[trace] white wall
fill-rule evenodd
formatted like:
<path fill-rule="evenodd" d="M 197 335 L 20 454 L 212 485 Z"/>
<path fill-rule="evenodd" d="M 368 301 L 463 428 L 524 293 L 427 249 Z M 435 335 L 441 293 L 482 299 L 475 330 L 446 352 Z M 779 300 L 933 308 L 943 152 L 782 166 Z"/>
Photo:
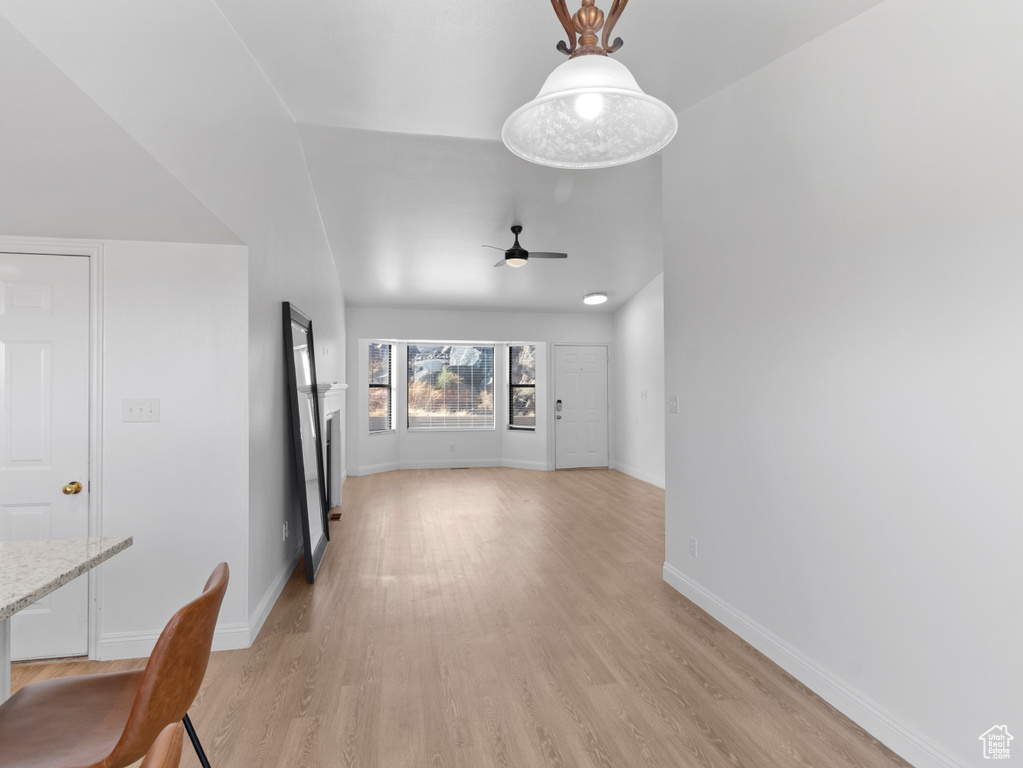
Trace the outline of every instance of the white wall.
<path fill-rule="evenodd" d="M 661 273 L 614 314 L 614 388 L 616 393 L 614 463 L 616 469 L 663 488 L 665 484 L 664 446 L 666 405 L 664 387 L 664 277 Z"/>
<path fill-rule="evenodd" d="M 540 469 L 553 469 L 553 444 L 547 416 L 551 382 L 548 373 L 548 358 L 552 342 L 610 344 L 613 335 L 611 315 L 595 313 L 557 314 L 384 309 L 348 307 L 347 315 L 349 370 L 353 373 L 348 394 L 349 423 L 347 460 L 349 474 L 356 475 L 395 469 L 443 466 L 509 466 Z M 476 432 L 460 431 L 433 433 L 409 432 L 400 426 L 393 434 L 368 434 L 367 343 L 372 340 L 397 340 L 537 343 L 537 424 L 534 432 L 512 432 L 501 425 L 499 416 L 497 430 Z M 398 357 L 395 398 L 400 404 L 405 396 L 404 358 Z M 496 392 L 495 407 L 503 415 L 507 408 L 506 392 Z M 499 353 L 494 380 L 503 382 L 506 364 Z"/>
<path fill-rule="evenodd" d="M 180 0 L 160 5 L 97 0 L 86 5 L 67 0 L 41 5 L 23 0 L 0 0 L 0 13 L 164 168 L 249 247 L 248 298 L 249 358 L 249 518 L 235 536 L 248 541 L 249 573 L 232 575 L 233 583 L 246 586 L 250 626 L 258 630 L 295 563 L 300 546 L 297 535 L 282 543 L 282 522 L 289 521 L 289 530 L 301 532 L 288 441 L 280 302 L 290 300 L 314 320 L 320 381 L 344 380 L 344 302 L 335 266 L 325 236 L 294 121 L 215 3 L 210 0 Z M 44 138 L 38 147 L 28 144 L 16 150 L 38 152 L 40 168 L 49 171 Z"/>
<path fill-rule="evenodd" d="M 664 156 L 666 394 L 680 396 L 681 414 L 667 416 L 666 577 L 919 767 L 981 763 L 979 735 L 995 724 L 1023 724 L 1023 558 L 1023 355 L 1023 113 L 1019 77 L 1023 69 L 1023 5 L 1013 0 L 889 0 L 680 115 L 680 133 Z M 689 537 L 699 538 L 699 558 L 688 555 Z"/>
<path fill-rule="evenodd" d="M 145 657 L 174 610 L 198 595 L 215 564 L 225 559 L 232 570 L 232 581 L 222 607 L 215 648 L 246 647 L 249 641 L 246 584 L 249 550 L 244 535 L 248 517 L 248 407 L 247 248 L 234 246 L 108 241 L 103 244 L 102 471 L 102 535 L 133 535 L 134 545 L 101 567 L 100 658 Z M 160 398 L 159 423 L 123 423 L 121 400 L 135 397 Z"/>

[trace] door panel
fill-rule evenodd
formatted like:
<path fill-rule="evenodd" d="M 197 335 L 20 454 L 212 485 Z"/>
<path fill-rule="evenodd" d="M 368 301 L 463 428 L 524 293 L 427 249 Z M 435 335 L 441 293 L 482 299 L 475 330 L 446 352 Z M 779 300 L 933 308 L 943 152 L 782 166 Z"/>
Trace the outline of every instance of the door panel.
<path fill-rule="evenodd" d="M 48 466 L 50 454 L 50 412 L 52 392 L 51 371 L 52 350 L 50 344 L 34 342 L 18 343 L 8 341 L 5 345 L 4 367 L 6 400 L 5 411 L 10 414 L 11 428 L 7 435 L 9 442 L 3 465 L 5 469 L 34 467 L 41 468 Z"/>
<path fill-rule="evenodd" d="M 0 539 L 11 540 L 86 536 L 88 532 L 89 360 L 89 259 L 82 257 L 2 254 L 0 258 L 0 492 Z M 12 657 L 21 658 L 80 655 L 88 652 L 87 615 L 88 600 L 87 579 L 79 578 L 11 617 Z M 75 480 L 83 485 L 81 493 L 64 495 L 61 488 Z"/>
<path fill-rule="evenodd" d="M 607 348 L 602 346 L 577 346 L 555 345 L 555 401 L 562 403 L 555 415 L 555 464 L 556 468 L 608 467 L 608 419 Z"/>

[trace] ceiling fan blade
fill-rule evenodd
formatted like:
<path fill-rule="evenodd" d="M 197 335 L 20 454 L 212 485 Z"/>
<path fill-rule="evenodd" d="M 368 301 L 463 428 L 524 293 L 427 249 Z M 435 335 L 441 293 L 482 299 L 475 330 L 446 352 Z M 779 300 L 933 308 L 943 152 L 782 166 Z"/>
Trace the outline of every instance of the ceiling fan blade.
<path fill-rule="evenodd" d="M 505 266 L 506 262 L 506 261 L 502 259 L 502 260 L 495 264 L 494 267 L 500 267 Z"/>
<path fill-rule="evenodd" d="M 568 253 L 544 252 L 539 252 L 529 251 L 529 258 L 553 259 L 568 258 Z"/>
<path fill-rule="evenodd" d="M 506 251 L 506 248 L 498 248 L 500 247 L 484 244 L 481 246 L 491 248 L 502 251 Z"/>

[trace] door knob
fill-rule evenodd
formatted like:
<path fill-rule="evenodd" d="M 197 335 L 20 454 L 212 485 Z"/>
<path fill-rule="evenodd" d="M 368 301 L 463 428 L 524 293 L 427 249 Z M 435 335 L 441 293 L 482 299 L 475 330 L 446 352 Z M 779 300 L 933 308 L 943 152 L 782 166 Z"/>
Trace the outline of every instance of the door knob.
<path fill-rule="evenodd" d="M 81 492 L 83 487 L 81 483 L 77 481 L 73 481 L 63 487 L 62 492 L 66 495 L 70 495 L 77 494 Z"/>

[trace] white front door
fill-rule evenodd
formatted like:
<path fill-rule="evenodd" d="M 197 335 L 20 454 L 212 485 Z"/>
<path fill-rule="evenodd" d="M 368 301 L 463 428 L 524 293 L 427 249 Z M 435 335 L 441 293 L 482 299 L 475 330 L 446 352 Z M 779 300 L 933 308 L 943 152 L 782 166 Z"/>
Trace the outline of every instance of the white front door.
<path fill-rule="evenodd" d="M 607 348 L 603 346 L 587 346 L 555 345 L 555 468 L 608 467 L 608 391 Z"/>
<path fill-rule="evenodd" d="M 0 254 L 0 449 L 0 540 L 43 539 L 87 536 L 89 527 L 89 259 L 84 257 L 40 255 Z M 16 659 L 82 655 L 88 652 L 88 581 L 80 577 L 11 617 L 11 656 Z M 81 492 L 65 491 L 65 486 L 80 482 Z"/>

